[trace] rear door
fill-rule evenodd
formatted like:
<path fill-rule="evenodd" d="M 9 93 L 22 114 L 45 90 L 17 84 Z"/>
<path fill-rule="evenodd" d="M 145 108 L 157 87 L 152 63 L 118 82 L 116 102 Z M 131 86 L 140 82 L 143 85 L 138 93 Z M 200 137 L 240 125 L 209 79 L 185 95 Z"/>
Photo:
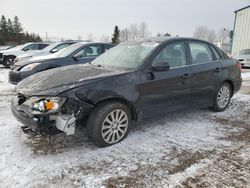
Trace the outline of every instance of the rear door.
<path fill-rule="evenodd" d="M 218 87 L 221 83 L 222 77 L 222 68 L 220 55 L 217 52 L 213 47 L 213 46 L 209 44 L 204 42 L 194 41 L 188 41 L 189 46 L 190 58 L 192 63 L 191 68 L 192 75 L 191 78 L 191 84 L 192 82 L 191 89 L 190 104 L 194 106 L 198 106 L 200 107 L 205 106 L 212 105 L 215 93 Z"/>

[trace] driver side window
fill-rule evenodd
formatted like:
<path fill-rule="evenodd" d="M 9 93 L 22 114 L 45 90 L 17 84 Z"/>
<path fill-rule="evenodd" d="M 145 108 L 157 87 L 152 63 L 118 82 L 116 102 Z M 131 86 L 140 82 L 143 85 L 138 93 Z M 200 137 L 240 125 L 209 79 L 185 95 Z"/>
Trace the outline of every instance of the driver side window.
<path fill-rule="evenodd" d="M 100 55 L 102 53 L 102 49 L 101 46 L 94 45 L 92 46 L 88 46 L 82 49 L 75 54 L 74 57 L 79 58 L 90 57 L 94 57 Z"/>
<path fill-rule="evenodd" d="M 165 62 L 169 64 L 170 69 L 173 68 L 183 66 L 187 65 L 186 64 L 186 57 L 185 44 L 182 42 L 176 42 L 169 44 L 164 47 L 154 59 L 153 62 L 154 65 L 158 63 L 163 63 Z"/>

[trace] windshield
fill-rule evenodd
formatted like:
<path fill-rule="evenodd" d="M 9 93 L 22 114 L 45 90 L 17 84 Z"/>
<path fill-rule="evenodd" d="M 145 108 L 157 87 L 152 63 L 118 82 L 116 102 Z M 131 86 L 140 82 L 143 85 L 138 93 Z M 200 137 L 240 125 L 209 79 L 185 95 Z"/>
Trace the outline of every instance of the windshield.
<path fill-rule="evenodd" d="M 137 42 L 131 41 L 129 42 L 125 42 L 111 49 L 93 61 L 92 64 L 98 66 L 114 69 L 129 70 L 135 70 L 142 64 L 144 59 L 152 52 L 159 43 L 151 42 Z"/>
<path fill-rule="evenodd" d="M 243 49 L 245 50 L 241 50 L 239 53 L 239 55 L 250 55 L 250 49 Z"/>
<path fill-rule="evenodd" d="M 48 52 L 53 49 L 61 43 L 55 43 L 48 45 L 48 46 L 41 50 L 41 51 L 46 52 Z"/>
<path fill-rule="evenodd" d="M 84 45 L 88 43 L 84 43 L 80 42 L 82 43 L 76 43 L 65 48 L 53 54 L 55 57 L 66 57 L 70 55 L 78 49 Z"/>

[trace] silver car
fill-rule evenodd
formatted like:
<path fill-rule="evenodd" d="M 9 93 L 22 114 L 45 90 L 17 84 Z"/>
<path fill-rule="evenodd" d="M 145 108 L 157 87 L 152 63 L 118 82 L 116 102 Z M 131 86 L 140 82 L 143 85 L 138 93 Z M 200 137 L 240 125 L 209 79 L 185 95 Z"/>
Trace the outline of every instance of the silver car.
<path fill-rule="evenodd" d="M 248 68 L 250 68 L 250 49 L 242 49 L 244 50 L 240 50 L 239 53 L 234 56 L 234 58 L 238 60 L 240 62 L 242 67 L 245 68 L 243 67 Z"/>

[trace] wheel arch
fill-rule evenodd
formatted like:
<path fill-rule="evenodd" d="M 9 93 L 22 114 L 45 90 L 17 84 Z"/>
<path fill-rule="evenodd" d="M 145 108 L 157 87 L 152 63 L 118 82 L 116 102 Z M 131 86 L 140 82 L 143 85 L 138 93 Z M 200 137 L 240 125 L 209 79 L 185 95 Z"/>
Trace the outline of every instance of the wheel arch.
<path fill-rule="evenodd" d="M 232 97 L 234 93 L 234 88 L 235 90 L 233 81 L 228 79 L 229 80 L 226 80 L 222 83 L 228 83 L 230 85 L 231 89 L 231 97 Z"/>
<path fill-rule="evenodd" d="M 132 120 L 136 121 L 137 119 L 137 114 L 135 106 L 130 102 L 127 100 L 121 97 L 108 97 L 110 98 L 106 98 L 101 100 L 96 103 L 96 106 L 98 106 L 103 103 L 112 102 L 120 102 L 126 105 L 130 109 L 132 117 Z"/>

